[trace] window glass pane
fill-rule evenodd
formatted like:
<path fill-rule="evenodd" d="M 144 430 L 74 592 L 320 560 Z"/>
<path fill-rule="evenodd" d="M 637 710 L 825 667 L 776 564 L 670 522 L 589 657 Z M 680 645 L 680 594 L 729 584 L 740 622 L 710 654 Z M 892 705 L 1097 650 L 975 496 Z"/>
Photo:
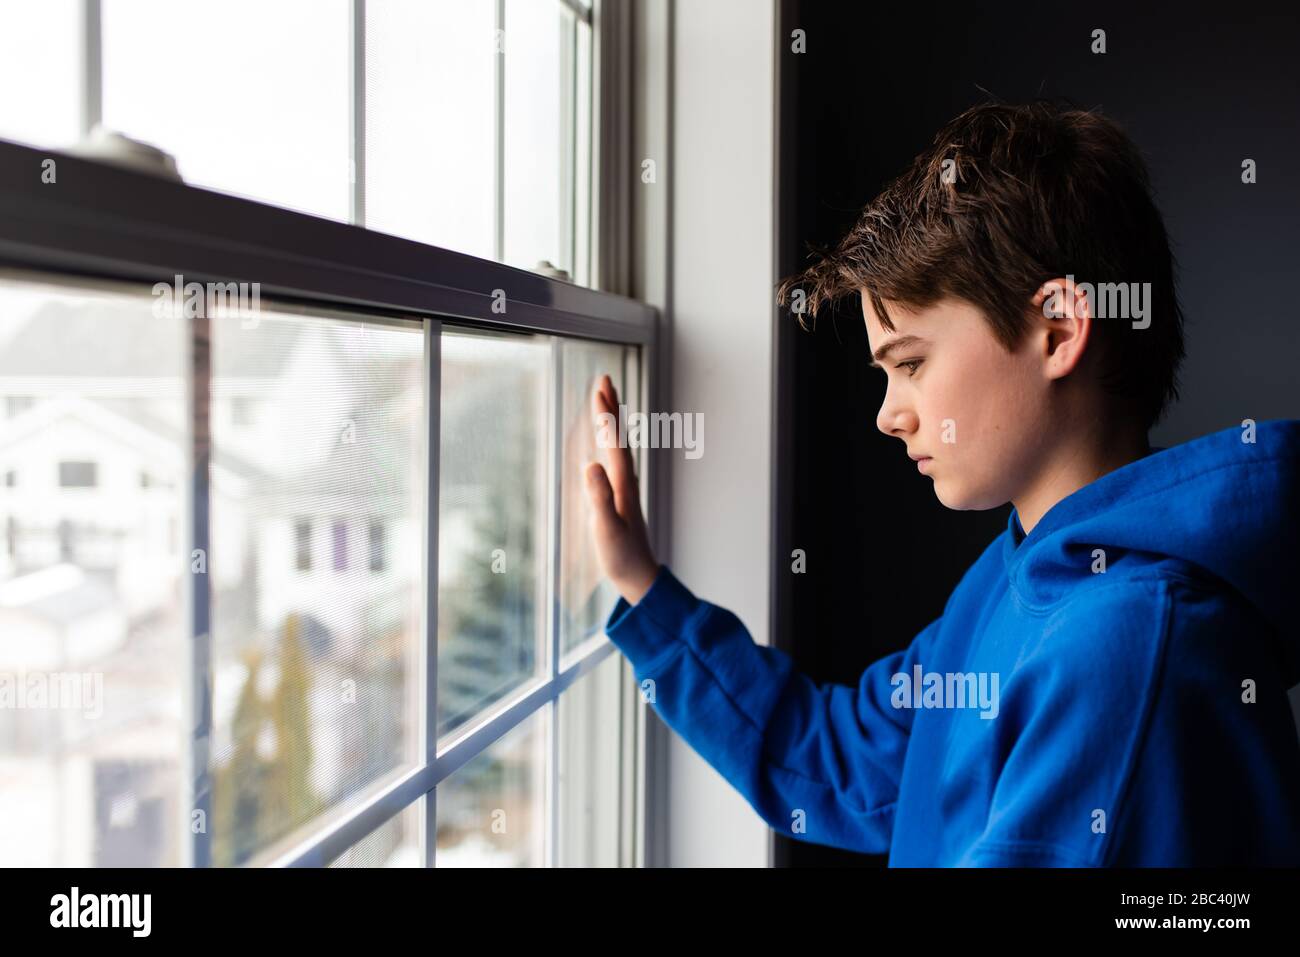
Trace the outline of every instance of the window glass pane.
<path fill-rule="evenodd" d="M 555 0 L 505 0 L 505 262 L 531 270 L 543 259 L 562 269 L 572 269 L 571 257 L 562 242 L 562 215 L 567 215 L 566 200 L 571 196 L 564 181 L 571 145 L 564 104 L 571 95 L 571 87 L 566 89 L 562 52 L 562 32 L 572 31 L 572 19 Z"/>
<path fill-rule="evenodd" d="M 345 221 L 350 217 L 350 5 L 347 0 L 224 0 L 220 3 L 183 3 L 172 0 L 102 0 L 104 125 L 171 152 L 187 182 Z"/>
<path fill-rule="evenodd" d="M 547 767 L 545 722 L 550 709 L 545 708 L 530 717 L 446 779 L 436 790 L 436 813 L 437 827 L 435 864 L 439 867 L 543 867 L 546 811 L 545 788 Z"/>
<path fill-rule="evenodd" d="M 366 225 L 371 228 L 486 258 L 494 257 L 495 76 L 497 63 L 494 0 L 384 0 L 366 5 Z"/>
<path fill-rule="evenodd" d="M 558 776 L 559 807 L 558 864 L 564 867 L 618 867 L 619 840 L 620 708 L 620 682 L 622 678 L 622 656 L 612 653 L 593 671 L 581 677 L 558 700 L 559 753 Z"/>
<path fill-rule="evenodd" d="M 97 476 L 96 463 L 92 461 L 61 461 L 59 465 L 59 485 L 64 488 L 89 488 L 95 486 Z"/>
<path fill-rule="evenodd" d="M 543 641 L 546 631 L 546 508 L 550 476 L 547 455 L 550 341 L 532 336 L 445 332 L 442 338 L 439 547 L 438 672 L 438 732 L 441 737 L 531 678 L 545 663 Z"/>
<path fill-rule="evenodd" d="M 0 138 L 43 146 L 66 147 L 78 141 L 81 130 L 81 86 L 84 73 L 81 50 L 81 0 L 42 0 L 38 3 L 7 0 L 0 4 Z"/>
<path fill-rule="evenodd" d="M 385 526 L 383 522 L 378 520 L 372 520 L 368 525 L 369 539 L 369 571 L 378 573 L 386 571 L 385 546 Z"/>
<path fill-rule="evenodd" d="M 211 516 L 213 615 L 213 860 L 217 865 L 239 863 L 324 812 L 337 808 L 389 774 L 414 763 L 420 730 L 419 699 L 423 548 L 423 329 L 419 323 L 364 322 L 278 311 L 263 304 L 256 318 L 213 319 Z M 353 551 L 380 527 L 390 548 L 380 571 Z M 252 414 L 249 424 L 237 424 L 232 406 L 242 397 Z"/>
<path fill-rule="evenodd" d="M 592 129 L 591 121 L 593 102 L 592 77 L 592 28 L 585 23 L 578 23 L 577 29 L 576 82 L 574 94 L 576 106 L 576 117 L 574 167 L 575 184 L 574 191 L 574 213 L 575 259 L 574 268 L 570 270 L 576 282 L 590 286 L 591 235 Z"/>
<path fill-rule="evenodd" d="M 561 340 L 564 387 L 563 395 L 564 449 L 561 554 L 561 651 L 568 651 L 600 630 L 617 600 L 617 594 L 603 575 L 592 547 L 590 527 L 592 516 L 582 472 L 585 463 L 597 460 L 608 467 L 608 451 L 597 448 L 590 398 L 599 377 L 607 373 L 618 391 L 620 403 L 635 411 L 635 395 L 629 398 L 623 366 L 636 355 L 634 348 L 574 340 Z"/>
<path fill-rule="evenodd" d="M 295 523 L 295 566 L 298 571 L 306 572 L 311 570 L 311 538 L 312 524 L 310 519 L 298 519 Z"/>
<path fill-rule="evenodd" d="M 423 868 L 423 834 L 426 800 L 422 797 L 333 860 L 327 865 L 332 868 Z"/>
<path fill-rule="evenodd" d="M 147 286 L 136 292 L 38 284 L 0 276 L 0 396 L 24 396 L 0 417 L 0 473 L 13 475 L 0 494 L 0 866 L 121 867 L 185 865 L 189 860 L 186 756 L 189 733 L 188 642 L 183 602 L 190 568 L 176 529 L 184 514 L 185 457 L 184 321 L 154 315 Z M 138 478 L 143 470 L 155 479 L 146 489 Z M 88 482 L 87 463 L 94 463 L 94 482 Z"/>

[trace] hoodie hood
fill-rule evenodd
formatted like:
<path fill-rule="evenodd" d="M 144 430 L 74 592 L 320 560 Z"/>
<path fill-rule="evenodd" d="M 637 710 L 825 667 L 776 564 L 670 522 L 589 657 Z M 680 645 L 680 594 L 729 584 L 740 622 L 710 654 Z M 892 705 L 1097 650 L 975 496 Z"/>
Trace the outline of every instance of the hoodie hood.
<path fill-rule="evenodd" d="M 1042 607 L 1056 603 L 1084 576 L 1092 575 L 1093 549 L 1104 549 L 1108 568 L 1123 556 L 1153 564 L 1169 558 L 1186 562 L 1221 580 L 1250 602 L 1282 637 L 1292 683 L 1300 678 L 1300 644 L 1296 623 L 1300 608 L 1300 420 L 1273 420 L 1256 424 L 1252 441 L 1246 428 L 1232 427 L 1168 449 L 1160 449 L 1105 475 L 1055 504 L 1026 537 L 1013 508 L 1004 542 L 1004 559 L 1010 588 L 1027 604 Z"/>

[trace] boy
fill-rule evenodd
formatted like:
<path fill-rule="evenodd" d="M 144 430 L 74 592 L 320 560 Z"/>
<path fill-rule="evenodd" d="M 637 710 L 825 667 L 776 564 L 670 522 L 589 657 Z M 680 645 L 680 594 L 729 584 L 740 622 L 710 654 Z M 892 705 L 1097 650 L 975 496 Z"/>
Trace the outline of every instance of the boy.
<path fill-rule="evenodd" d="M 1300 678 L 1295 637 L 1300 421 L 1251 422 L 1166 450 L 1149 448 L 1146 435 L 1173 396 L 1184 347 L 1169 244 L 1138 151 L 1117 125 L 1094 113 L 1040 104 L 976 106 L 950 122 L 905 173 L 872 202 L 840 245 L 779 290 L 800 316 L 842 296 L 860 292 L 872 359 L 888 380 L 877 428 L 900 439 L 945 506 L 959 510 L 1014 506 L 1007 528 L 967 571 L 943 610 L 906 648 L 867 667 L 855 686 L 816 685 L 779 650 L 756 645 L 735 615 L 696 597 L 650 552 L 629 450 L 611 448 L 609 474 L 593 462 L 586 471 L 599 560 L 620 595 L 605 631 L 654 690 L 659 715 L 737 788 L 770 826 L 806 841 L 889 855 L 891 866 L 1137 866 L 1300 864 L 1300 744 L 1286 693 Z M 614 414 L 619 400 L 606 376 L 593 396 L 593 412 Z"/>

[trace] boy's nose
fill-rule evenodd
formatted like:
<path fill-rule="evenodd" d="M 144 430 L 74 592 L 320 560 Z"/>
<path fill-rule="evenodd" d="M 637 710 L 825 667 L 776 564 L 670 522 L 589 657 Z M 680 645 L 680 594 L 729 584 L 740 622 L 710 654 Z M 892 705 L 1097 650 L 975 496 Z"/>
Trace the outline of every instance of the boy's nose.
<path fill-rule="evenodd" d="M 887 396 L 878 413 L 876 423 L 878 430 L 887 435 L 902 439 L 915 432 L 918 426 L 918 420 L 913 411 L 891 402 Z"/>

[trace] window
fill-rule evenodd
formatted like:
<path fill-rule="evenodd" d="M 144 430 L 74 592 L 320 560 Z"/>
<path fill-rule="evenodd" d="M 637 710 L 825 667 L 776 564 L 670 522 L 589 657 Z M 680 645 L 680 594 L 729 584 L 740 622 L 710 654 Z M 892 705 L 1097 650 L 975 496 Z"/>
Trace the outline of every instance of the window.
<path fill-rule="evenodd" d="M 96 463 L 87 461 L 61 461 L 59 465 L 59 486 L 65 488 L 85 488 L 94 487 L 97 483 L 97 468 Z"/>
<path fill-rule="evenodd" d="M 611 867 L 619 864 L 620 724 L 607 718 L 620 710 L 621 660 L 611 656 L 581 677 L 556 705 L 559 740 L 558 799 L 559 805 L 558 864 L 565 867 Z"/>
<path fill-rule="evenodd" d="M 568 340 L 562 343 L 563 386 L 560 412 L 563 425 L 564 461 L 562 480 L 563 512 L 566 518 L 560 541 L 561 652 L 570 652 L 600 632 L 607 613 L 618 598 L 611 585 L 601 577 L 595 556 L 587 545 L 587 531 L 591 518 L 587 493 L 579 477 L 582 465 L 599 457 L 590 425 L 589 396 L 601 374 L 608 373 L 624 405 L 636 406 L 625 397 L 638 394 L 637 350 L 620 345 Z"/>
<path fill-rule="evenodd" d="M 16 281 L 0 277 L 0 395 L 14 394 L 35 376 L 51 391 L 46 409 L 60 412 L 36 428 L 4 431 L 0 458 L 29 462 L 50 478 L 25 482 L 21 495 L 0 495 L 7 554 L 0 567 L 0 675 L 24 672 L 46 696 L 47 709 L 11 712 L 42 720 L 27 733 L 0 744 L 5 780 L 0 792 L 0 864 L 31 867 L 180 866 L 187 861 L 187 834 L 171 825 L 186 808 L 188 719 L 174 706 L 189 691 L 188 634 L 181 624 L 190 563 L 165 541 L 166 522 L 182 514 L 186 506 L 178 488 L 142 494 L 130 477 L 144 455 L 160 468 L 175 467 L 185 413 L 185 327 L 181 320 L 152 316 L 147 294 L 126 295 L 88 283 Z M 62 490 L 63 478 L 83 485 L 96 471 L 89 456 L 120 464 L 125 480 L 108 507 Z M 56 469 L 47 457 L 56 449 L 69 456 Z"/>
<path fill-rule="evenodd" d="M 374 573 L 383 573 L 386 567 L 385 558 L 385 537 L 383 524 L 377 520 L 372 520 L 368 526 L 369 558 L 368 566 L 370 571 Z"/>
<path fill-rule="evenodd" d="M 334 868 L 417 868 L 423 866 L 424 852 L 422 837 L 426 815 L 425 799 L 421 798 L 367 836 L 331 860 L 327 866 Z"/>
<path fill-rule="evenodd" d="M 550 470 L 546 453 L 549 434 L 547 413 L 549 342 L 538 336 L 477 335 L 458 332 L 445 334 L 442 343 L 442 409 L 439 537 L 439 735 L 444 735 L 533 676 L 545 652 L 545 521 Z"/>
<path fill-rule="evenodd" d="M 0 14 L 0 88 L 26 92 L 0 100 L 0 136 L 57 150 L 75 145 L 95 123 L 170 153 L 187 183 L 530 269 L 545 261 L 584 285 L 591 281 L 592 11 L 584 0 L 298 0 L 185 3 L 163 0 L 44 0 L 39 4 L 6 3 Z M 194 70 L 195 49 L 203 49 L 212 69 Z M 84 23 L 84 10 L 98 10 L 97 31 Z M 238 135 L 212 135 L 216 128 L 238 131 Z"/>
<path fill-rule="evenodd" d="M 347 569 L 347 516 L 382 508 L 409 543 L 418 544 L 422 519 L 424 329 L 419 321 L 362 320 L 354 314 L 264 302 L 255 327 L 217 322 L 212 331 L 211 389 L 220 394 L 242 381 L 278 397 L 264 404 L 268 430 L 279 439 L 273 446 L 246 446 L 238 431 L 218 418 L 212 425 L 213 458 L 242 478 L 219 492 L 216 471 L 211 475 L 211 537 L 219 558 L 213 562 L 212 663 L 214 677 L 212 858 L 215 865 L 240 865 L 416 764 L 422 563 L 419 547 L 400 550 L 382 589 L 341 588 L 331 574 L 286 574 L 285 529 L 293 525 L 294 568 L 300 573 Z M 274 795 L 256 778 L 261 767 L 284 789 Z"/>
<path fill-rule="evenodd" d="M 496 164 L 496 3 L 456 0 L 393 0 L 366 5 L 365 96 L 365 224 L 370 228 L 488 258 L 497 256 L 495 213 L 498 199 L 494 171 Z"/>
<path fill-rule="evenodd" d="M 636 843 L 634 724 L 644 709 L 622 658 L 599 630 L 615 599 L 594 573 L 576 464 L 596 452 L 583 408 L 595 376 L 609 371 L 634 409 L 646 393 L 657 318 L 647 305 L 507 265 L 548 261 L 585 279 L 592 14 L 579 0 L 224 4 L 222 30 L 258 35 L 231 56 L 248 70 L 168 71 L 176 90 L 147 83 L 178 54 L 143 46 L 148 37 L 201 35 L 213 14 L 190 5 L 102 0 L 102 83 L 74 75 L 74 99 L 99 86 L 105 121 L 175 152 L 190 186 L 64 157 L 56 191 L 23 174 L 42 151 L 1 142 L 0 399 L 40 396 L 0 433 L 0 468 L 46 477 L 0 499 L 7 545 L 0 559 L 0 618 L 0 671 L 34 649 L 71 649 L 75 660 L 39 662 L 52 681 L 60 668 L 104 676 L 103 722 L 79 711 L 49 728 L 1 737 L 0 864 L 34 866 L 541 866 L 628 863 Z M 193 315 L 157 307 L 176 269 L 213 281 L 259 283 L 258 308 Z M 232 118 L 242 137 L 212 145 L 210 120 Z M 201 134 L 175 128 L 175 116 L 205 117 Z M 21 140 L 53 143 L 28 117 Z M 349 230 L 322 220 L 352 218 L 370 228 Z M 101 496 L 64 493 L 95 484 Z"/>
<path fill-rule="evenodd" d="M 543 864 L 545 821 L 545 731 L 540 714 L 527 720 L 448 778 L 438 789 L 437 867 L 525 867 Z"/>
<path fill-rule="evenodd" d="M 185 181 L 343 221 L 349 219 L 349 4 L 344 0 L 223 0 L 219 3 L 176 3 L 172 0 L 102 0 L 103 122 L 107 127 L 171 152 Z M 212 69 L 194 69 L 195 48 L 206 48 L 216 60 Z M 213 135 L 214 126 L 237 131 L 237 135 Z"/>
<path fill-rule="evenodd" d="M 301 572 L 310 571 L 312 567 L 312 524 L 310 519 L 301 518 L 296 520 L 294 524 L 295 544 L 295 568 Z"/>
<path fill-rule="evenodd" d="M 208 527 L 198 529 L 177 481 L 193 430 L 185 386 L 189 319 L 165 321 L 173 380 L 148 367 L 160 358 L 148 287 L 0 280 L 0 300 L 32 306 L 0 311 L 9 325 L 0 362 L 0 393 L 29 356 L 50 356 L 46 340 L 81 342 L 82 374 L 64 377 L 58 446 L 92 449 L 109 461 L 134 462 L 136 482 L 119 491 L 112 514 L 50 499 L 35 515 L 55 511 L 51 528 L 22 525 L 18 511 L 4 516 L 12 574 L 0 581 L 0 596 L 34 593 L 33 575 L 80 596 L 68 606 L 114 609 L 119 624 L 85 652 L 87 672 L 109 672 L 144 643 L 168 639 L 175 655 L 150 662 L 178 686 L 195 679 L 211 685 L 209 830 L 200 844 L 168 829 L 169 813 L 139 817 L 139 840 L 126 841 L 105 823 L 87 848 L 69 848 L 58 860 L 233 865 L 291 860 L 325 820 L 356 814 L 351 843 L 331 848 L 329 864 L 436 859 L 442 866 L 617 861 L 620 834 L 619 755 L 609 748 L 627 688 L 620 659 L 597 631 L 614 599 L 589 579 L 592 559 L 575 530 L 583 516 L 563 471 L 587 453 L 580 400 L 600 370 L 610 369 L 624 384 L 638 354 L 635 346 L 437 321 L 389 318 L 265 300 L 255 329 L 231 321 L 211 325 L 207 387 L 214 395 L 251 381 L 270 396 L 263 409 L 276 442 L 251 448 L 228 420 L 211 421 L 209 474 L 192 493 L 207 504 Z M 180 754 L 144 753 L 129 770 L 94 764 L 107 794 L 172 809 L 187 800 Z M 371 589 L 337 589 L 330 577 L 312 576 L 317 528 L 328 528 L 331 568 L 348 568 L 349 515 L 363 514 Z M 181 591 L 203 580 L 211 638 L 210 678 L 187 679 Z M 81 779 L 54 769 L 61 751 L 30 753 L 23 802 Z M 406 810 L 369 823 L 364 810 L 376 794 L 402 780 L 415 789 Z M 41 841 L 15 836 L 5 859 L 49 863 L 53 816 Z M 436 611 L 437 687 L 423 686 L 424 616 Z M 420 743 L 432 739 L 441 753 L 470 755 L 444 781 L 435 780 Z M 94 483 L 98 462 L 64 458 L 58 471 L 65 486 Z M 438 482 L 427 483 L 430 395 L 437 397 Z M 436 530 L 437 586 L 426 591 L 424 542 Z M 436 833 L 424 835 L 420 806 L 429 790 L 437 791 Z M 87 335 L 120 336 L 133 347 L 123 352 L 83 342 Z M 31 643 L 35 633 L 15 632 L 0 639 L 0 663 L 8 641 Z M 566 667 L 583 674 L 564 694 L 558 677 Z M 187 538 L 184 563 L 176 559 L 178 521 Z M 554 757 L 546 744 L 559 727 L 565 742 Z M 105 723 L 105 754 L 119 748 Z M 90 574 L 113 566 L 122 570 L 107 580 Z M 0 456 L 23 456 L 28 447 L 14 444 Z M 104 702 L 124 715 L 126 700 Z M 562 815 L 544 811 L 558 797 Z M 427 503 L 436 488 L 436 522 Z"/>
<path fill-rule="evenodd" d="M 5 398 L 6 415 L 11 418 L 21 414 L 34 405 L 34 397 L 30 396 L 10 396 Z"/>
<path fill-rule="evenodd" d="M 556 0 L 387 0 L 366 5 L 364 87 L 364 225 L 375 229 L 531 269 L 546 261 L 584 283 L 589 282 L 590 239 L 588 226 L 591 122 L 589 61 L 592 41 L 589 11 Z"/>
<path fill-rule="evenodd" d="M 64 148 L 76 142 L 82 132 L 84 120 L 81 96 L 84 71 L 80 41 L 82 0 L 44 0 L 40 3 L 0 3 L 0 91 L 22 91 L 22 95 L 5 95 L 0 103 L 0 138 Z"/>
<path fill-rule="evenodd" d="M 13 488 L 17 486 L 17 472 L 14 470 L 8 470 L 5 474 L 5 485 L 9 488 Z"/>

